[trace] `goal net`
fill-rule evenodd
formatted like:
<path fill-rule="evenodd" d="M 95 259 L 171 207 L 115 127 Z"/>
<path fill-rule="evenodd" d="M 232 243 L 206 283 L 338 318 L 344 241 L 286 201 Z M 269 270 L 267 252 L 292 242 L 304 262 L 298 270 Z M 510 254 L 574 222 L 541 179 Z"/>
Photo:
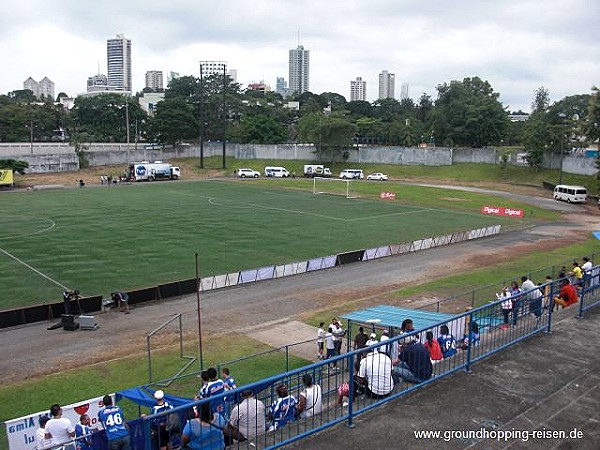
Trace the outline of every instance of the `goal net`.
<path fill-rule="evenodd" d="M 313 194 L 325 194 L 345 196 L 347 198 L 356 198 L 357 194 L 354 190 L 354 180 L 348 179 L 327 178 L 321 177 L 315 177 L 313 180 Z"/>

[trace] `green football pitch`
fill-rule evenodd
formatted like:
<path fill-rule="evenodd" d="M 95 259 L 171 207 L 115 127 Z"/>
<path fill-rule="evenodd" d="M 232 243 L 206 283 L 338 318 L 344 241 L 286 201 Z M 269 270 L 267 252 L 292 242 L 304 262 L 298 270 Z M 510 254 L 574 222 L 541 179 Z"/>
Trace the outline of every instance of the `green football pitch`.
<path fill-rule="evenodd" d="M 478 202 L 460 210 L 445 209 L 434 202 L 423 205 L 398 200 L 388 201 L 375 198 L 381 186 L 361 181 L 371 198 L 347 198 L 335 195 L 313 195 L 311 180 L 247 180 L 243 182 L 213 181 L 148 183 L 118 186 L 6 193 L 1 195 L 0 234 L 0 309 L 60 300 L 63 288 L 79 289 L 83 295 L 108 295 L 111 291 L 138 288 L 195 277 L 195 252 L 199 255 L 200 277 L 304 260 L 310 258 L 407 241 L 495 224 L 508 223 L 506 219 L 481 215 Z M 441 190 L 419 191 L 432 199 L 439 197 Z M 392 185 L 385 184 L 385 190 L 393 190 Z"/>

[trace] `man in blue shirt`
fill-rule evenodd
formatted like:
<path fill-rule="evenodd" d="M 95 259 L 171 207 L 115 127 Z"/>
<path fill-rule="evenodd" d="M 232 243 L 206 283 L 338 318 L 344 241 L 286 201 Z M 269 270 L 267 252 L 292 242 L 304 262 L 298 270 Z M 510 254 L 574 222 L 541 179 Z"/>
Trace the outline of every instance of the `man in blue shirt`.
<path fill-rule="evenodd" d="M 105 395 L 103 398 L 104 407 L 98 413 L 98 418 L 104 427 L 108 443 L 108 450 L 131 450 L 130 438 L 128 429 L 123 412 L 120 407 L 113 404 L 111 396 Z"/>

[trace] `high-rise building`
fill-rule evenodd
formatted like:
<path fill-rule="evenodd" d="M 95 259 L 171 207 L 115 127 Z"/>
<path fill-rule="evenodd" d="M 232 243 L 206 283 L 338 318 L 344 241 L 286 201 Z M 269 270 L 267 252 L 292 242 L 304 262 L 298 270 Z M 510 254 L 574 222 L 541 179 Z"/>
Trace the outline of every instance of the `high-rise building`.
<path fill-rule="evenodd" d="M 401 101 L 409 98 L 409 84 L 407 83 L 403 83 L 401 84 L 401 88 L 400 99 Z"/>
<path fill-rule="evenodd" d="M 227 71 L 227 74 L 233 83 L 237 83 L 237 70 L 235 69 L 231 69 Z"/>
<path fill-rule="evenodd" d="M 107 40 L 107 56 L 108 78 L 108 84 L 110 88 L 123 91 L 132 92 L 132 78 L 131 55 L 131 40 L 126 38 L 123 34 L 117 34 L 116 38 Z"/>
<path fill-rule="evenodd" d="M 366 101 L 366 81 L 362 81 L 362 77 L 357 77 L 355 81 L 350 81 L 350 101 Z"/>
<path fill-rule="evenodd" d="M 161 71 L 151 70 L 146 72 L 145 77 L 145 87 L 151 89 L 155 91 L 159 91 L 163 90 L 163 72 Z"/>
<path fill-rule="evenodd" d="M 391 73 L 390 74 L 387 70 L 383 70 L 379 75 L 379 99 L 391 98 L 395 98 L 395 74 Z"/>
<path fill-rule="evenodd" d="M 31 91 L 36 98 L 39 99 L 49 98 L 54 100 L 54 91 L 55 87 L 54 83 L 49 78 L 45 77 L 38 82 L 31 77 L 30 77 L 23 82 L 23 89 L 27 89 Z"/>
<path fill-rule="evenodd" d="M 287 83 L 284 78 L 285 77 L 277 77 L 276 80 L 276 93 L 280 95 L 284 98 L 288 97 L 290 94 L 289 89 Z"/>
<path fill-rule="evenodd" d="M 106 75 L 100 73 L 88 78 L 87 83 L 87 93 L 104 91 L 108 90 L 108 80 Z"/>
<path fill-rule="evenodd" d="M 223 76 L 223 74 L 227 72 L 227 62 L 221 61 L 200 61 L 200 73 L 203 78 L 213 75 L 218 75 Z"/>
<path fill-rule="evenodd" d="M 289 87 L 290 93 L 296 93 L 301 94 L 310 90 L 309 81 L 309 50 L 304 50 L 303 46 L 299 45 L 296 49 L 289 50 Z"/>

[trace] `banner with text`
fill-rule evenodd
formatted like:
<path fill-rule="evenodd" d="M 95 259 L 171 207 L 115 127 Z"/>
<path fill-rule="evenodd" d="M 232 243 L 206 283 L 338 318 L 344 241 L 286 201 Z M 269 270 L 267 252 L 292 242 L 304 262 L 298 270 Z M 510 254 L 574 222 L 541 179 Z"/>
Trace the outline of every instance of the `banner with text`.
<path fill-rule="evenodd" d="M 503 207 L 489 206 L 481 206 L 481 213 L 491 215 L 496 215 L 510 217 L 515 217 L 522 218 L 524 215 L 524 211 L 521 209 L 516 209 Z"/>

